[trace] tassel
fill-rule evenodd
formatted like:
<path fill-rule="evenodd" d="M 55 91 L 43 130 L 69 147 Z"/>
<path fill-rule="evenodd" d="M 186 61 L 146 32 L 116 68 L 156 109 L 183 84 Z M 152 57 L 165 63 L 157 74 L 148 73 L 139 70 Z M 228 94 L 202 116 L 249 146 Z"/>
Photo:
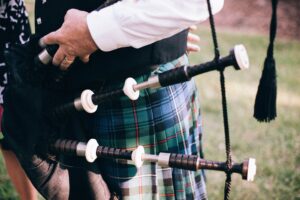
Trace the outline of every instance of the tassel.
<path fill-rule="evenodd" d="M 275 61 L 273 56 L 274 42 L 276 34 L 277 20 L 276 12 L 277 8 L 278 0 L 272 0 L 272 16 L 270 28 L 270 42 L 267 53 L 267 56 L 264 63 L 264 67 L 260 81 L 256 97 L 254 109 L 254 117 L 260 122 L 269 122 L 275 119 L 277 115 L 276 110 L 277 86 L 276 75 L 276 70 Z"/>
<path fill-rule="evenodd" d="M 273 57 L 269 58 L 267 57 L 265 60 L 263 72 L 260 81 L 256 98 L 254 112 L 254 116 L 258 121 L 263 122 L 270 122 L 270 121 L 275 119 L 277 115 L 276 110 L 277 85 L 276 80 L 276 74 L 275 61 Z"/>

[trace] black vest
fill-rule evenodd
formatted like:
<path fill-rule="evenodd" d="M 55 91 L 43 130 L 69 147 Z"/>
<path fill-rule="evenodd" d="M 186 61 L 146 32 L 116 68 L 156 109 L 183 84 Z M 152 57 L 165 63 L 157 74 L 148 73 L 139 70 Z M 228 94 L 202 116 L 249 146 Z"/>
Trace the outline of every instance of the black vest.
<path fill-rule="evenodd" d="M 186 49 L 187 31 L 185 30 L 169 38 L 162 40 L 141 48 L 137 49 L 130 47 L 118 49 L 110 52 L 102 52 L 100 50 L 91 55 L 89 64 L 77 63 L 75 62 L 67 74 L 66 78 L 68 83 L 78 84 L 82 87 L 87 87 L 99 80 L 110 79 L 122 79 L 127 77 L 140 75 L 149 71 L 151 66 L 159 64 L 163 64 L 171 61 L 179 57 L 185 53 Z M 95 10 L 106 2 L 103 0 L 89 0 L 85 1 L 81 0 L 36 0 L 35 14 L 36 32 L 38 35 L 42 36 L 59 28 L 63 22 L 64 16 L 69 9 L 74 8 L 90 12 L 91 11 Z"/>

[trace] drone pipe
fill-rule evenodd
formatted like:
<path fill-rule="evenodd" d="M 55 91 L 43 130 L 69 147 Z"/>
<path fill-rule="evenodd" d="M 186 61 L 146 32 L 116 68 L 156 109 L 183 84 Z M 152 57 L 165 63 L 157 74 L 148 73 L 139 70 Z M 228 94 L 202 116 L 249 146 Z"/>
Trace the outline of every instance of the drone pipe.
<path fill-rule="evenodd" d="M 35 63 L 41 65 L 48 65 L 52 60 L 52 59 L 59 47 L 58 45 L 46 45 L 40 42 L 42 41 L 40 39 L 39 45 L 43 48 L 44 48 L 38 55 L 35 59 Z"/>
<path fill-rule="evenodd" d="M 249 60 L 247 52 L 243 45 L 236 45 L 230 52 L 228 56 L 220 58 L 219 60 L 215 60 L 205 63 L 199 65 L 191 66 L 184 66 L 173 69 L 159 74 L 157 78 L 149 77 L 153 80 L 149 80 L 148 83 L 144 83 L 134 86 L 134 89 L 137 90 L 144 89 L 150 87 L 158 87 L 163 86 L 163 87 L 187 81 L 193 77 L 197 75 L 216 70 L 220 70 L 227 67 L 232 66 L 237 70 L 249 68 Z"/>
<path fill-rule="evenodd" d="M 137 168 L 141 167 L 143 164 L 143 162 L 157 162 L 159 166 L 166 167 L 171 167 L 176 168 L 196 171 L 202 169 L 210 170 L 227 172 L 227 167 L 226 162 L 220 162 L 204 160 L 199 157 L 195 155 L 189 155 L 170 153 L 159 153 L 159 155 L 146 154 L 143 147 L 139 146 L 136 150 L 132 151 L 121 149 L 101 146 L 100 147 L 95 139 L 92 139 L 87 142 L 89 143 L 78 142 L 70 140 L 57 140 L 50 148 L 53 153 L 61 153 L 71 155 L 81 156 L 86 158 L 88 162 L 94 162 L 98 158 L 121 159 L 133 161 L 133 162 Z M 234 173 L 241 174 L 243 179 L 250 181 L 252 181 L 254 178 L 256 170 L 255 160 L 251 158 L 241 163 L 233 163 L 230 173 Z"/>
<path fill-rule="evenodd" d="M 110 100 L 117 97 L 123 96 L 124 94 L 132 100 L 137 100 L 139 96 L 139 91 L 144 89 L 162 87 L 170 85 L 187 81 L 192 77 L 197 75 L 211 71 L 221 69 L 230 66 L 234 66 L 235 69 L 247 69 L 249 66 L 249 62 L 247 53 L 245 47 L 242 45 L 236 45 L 230 52 L 228 56 L 221 58 L 217 61 L 214 60 L 206 63 L 194 66 L 184 66 L 167 71 L 156 76 L 150 77 L 147 81 L 137 84 L 135 80 L 131 78 L 127 78 L 124 85 L 123 89 L 118 89 L 118 90 L 101 94 L 94 94 L 91 90 L 87 90 L 83 91 L 80 97 L 76 99 L 72 102 L 67 104 L 69 106 L 63 105 L 57 108 L 54 112 L 63 114 L 67 112 L 74 109 L 79 111 L 84 110 L 89 113 L 94 113 L 97 109 L 97 105 L 105 101 Z"/>

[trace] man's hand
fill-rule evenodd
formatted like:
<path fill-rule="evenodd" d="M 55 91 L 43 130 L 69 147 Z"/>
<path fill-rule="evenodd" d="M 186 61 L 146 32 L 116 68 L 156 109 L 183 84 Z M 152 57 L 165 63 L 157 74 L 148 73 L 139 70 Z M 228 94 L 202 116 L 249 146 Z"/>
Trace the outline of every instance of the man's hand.
<path fill-rule="evenodd" d="M 192 31 L 196 31 L 197 29 L 197 27 L 195 26 L 191 26 L 188 34 L 187 47 L 187 51 L 188 53 L 192 52 L 196 52 L 200 51 L 200 47 L 196 44 L 199 43 L 200 39 L 200 37 L 199 36 L 192 33 L 190 32 Z"/>
<path fill-rule="evenodd" d="M 86 19 L 88 13 L 86 12 L 74 9 L 71 9 L 66 13 L 63 25 L 59 29 L 55 31 L 50 33 L 42 38 L 42 42 L 48 45 L 53 44 L 58 44 L 59 48 L 54 56 L 52 61 L 54 65 L 60 66 L 61 69 L 66 70 L 72 63 L 77 56 L 84 62 L 88 62 L 90 54 L 96 51 L 98 48 L 93 40 L 88 28 L 87 24 Z"/>

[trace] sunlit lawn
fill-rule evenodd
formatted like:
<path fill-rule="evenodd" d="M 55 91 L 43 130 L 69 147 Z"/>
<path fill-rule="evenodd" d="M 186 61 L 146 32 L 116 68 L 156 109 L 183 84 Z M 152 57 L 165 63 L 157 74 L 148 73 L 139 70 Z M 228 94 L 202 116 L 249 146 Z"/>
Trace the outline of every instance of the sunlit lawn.
<path fill-rule="evenodd" d="M 235 161 L 242 161 L 246 158 L 253 157 L 257 159 L 258 170 L 254 183 L 248 183 L 241 180 L 240 176 L 234 174 L 231 197 L 235 199 L 253 200 L 258 199 L 300 199 L 300 104 L 300 77 L 300 42 L 277 39 L 275 54 L 278 72 L 278 109 L 278 115 L 277 120 L 269 124 L 258 123 L 252 116 L 255 96 L 267 47 L 268 37 L 231 31 L 219 30 L 219 42 L 222 54 L 227 56 L 228 50 L 236 44 L 242 43 L 247 47 L 252 67 L 246 71 L 236 71 L 231 69 L 226 70 L 226 80 L 230 126 L 232 141 L 233 157 Z M 206 158 L 212 160 L 225 160 L 224 136 L 220 98 L 219 77 L 217 71 L 197 77 L 197 82 L 201 97 L 204 133 L 204 145 Z M 213 54 L 210 33 L 206 27 L 199 27 L 201 39 L 201 53 L 190 55 L 192 64 L 212 60 Z M 223 199 L 224 174 L 217 172 L 207 172 L 207 188 L 210 199 Z M 0 199 L 17 199 L 16 195 L 9 182 L 0 156 Z M 28 4 L 29 10 L 32 11 L 32 5 Z"/>

